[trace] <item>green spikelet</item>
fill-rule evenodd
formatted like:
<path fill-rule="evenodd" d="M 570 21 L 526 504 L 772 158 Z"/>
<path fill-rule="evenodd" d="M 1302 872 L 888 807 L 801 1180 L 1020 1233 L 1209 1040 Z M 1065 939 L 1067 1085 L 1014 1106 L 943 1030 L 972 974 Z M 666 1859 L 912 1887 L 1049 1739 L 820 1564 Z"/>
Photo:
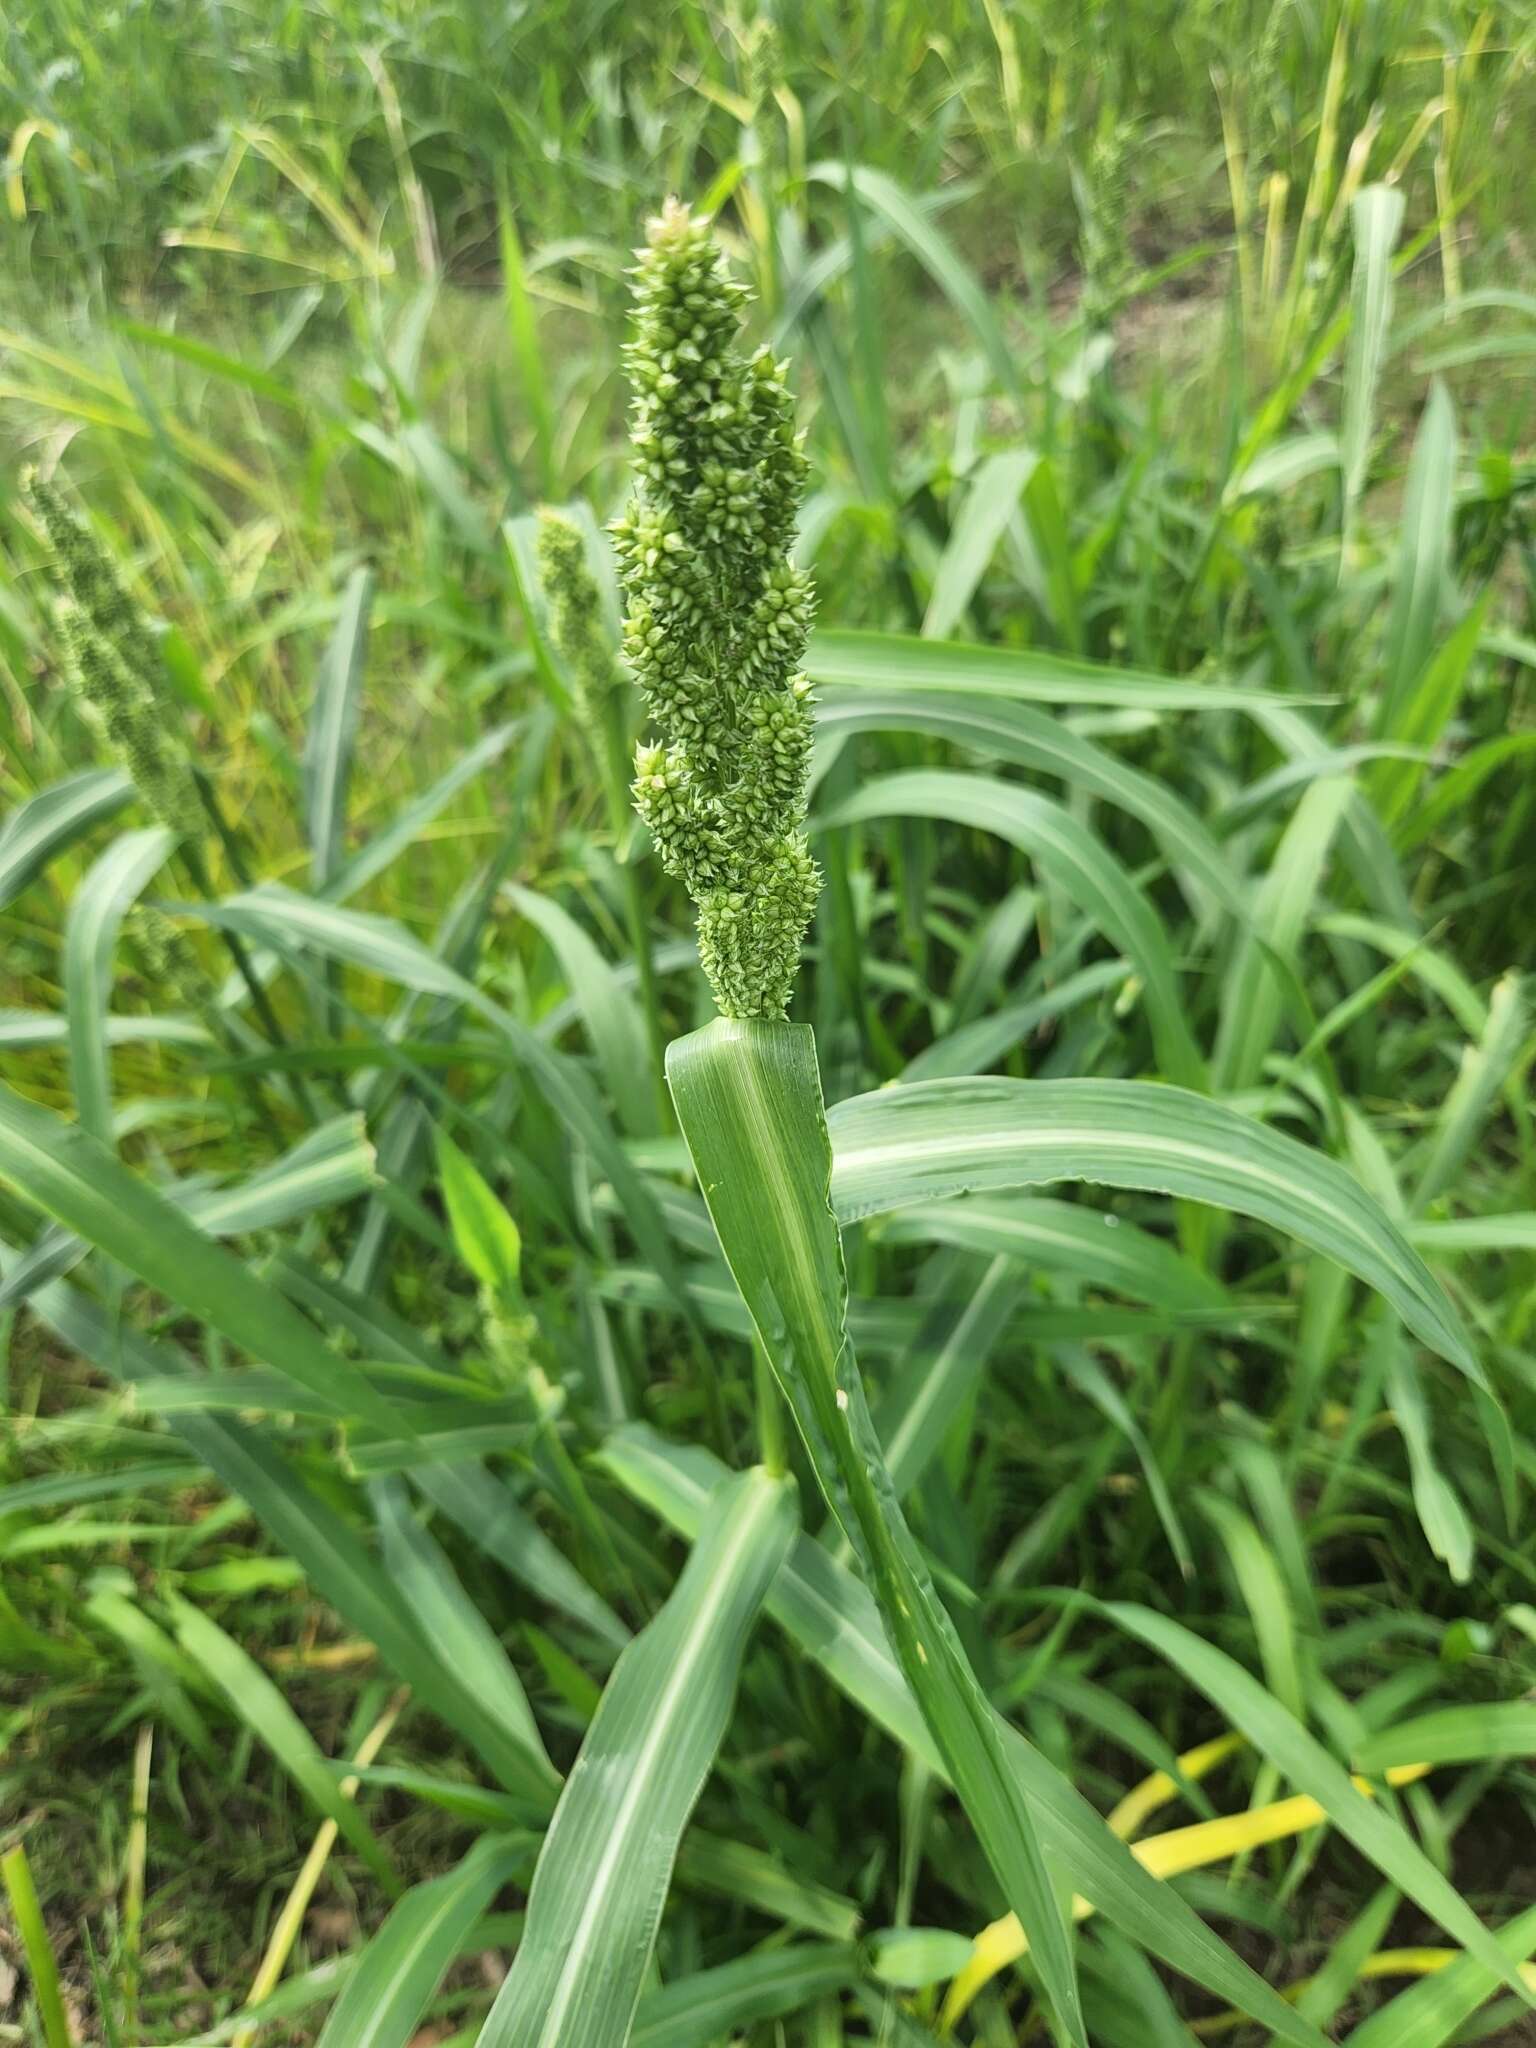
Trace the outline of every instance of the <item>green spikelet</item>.
<path fill-rule="evenodd" d="M 582 529 L 564 513 L 549 507 L 539 508 L 537 554 L 542 585 L 549 605 L 551 636 L 569 674 L 579 716 L 594 746 L 600 748 L 610 721 L 610 708 L 619 683 L 618 663 L 603 626 L 601 594 L 589 564 Z"/>
<path fill-rule="evenodd" d="M 33 474 L 23 479 L 23 490 L 54 550 L 56 575 L 62 587 L 55 609 L 70 678 L 86 716 L 104 735 L 156 818 L 181 837 L 199 832 L 201 818 L 187 760 L 175 737 L 175 711 L 166 698 L 158 652 L 144 619 L 120 581 L 110 556 L 54 487 Z"/>
<path fill-rule="evenodd" d="M 809 682 L 798 670 L 815 605 L 810 579 L 790 558 L 806 470 L 783 366 L 765 349 L 746 359 L 735 344 L 745 289 L 731 278 L 706 224 L 671 200 L 649 229 L 637 272 L 635 337 L 625 350 L 634 393 L 632 432 L 636 479 L 631 505 L 613 529 L 628 599 L 624 648 L 662 738 L 638 748 L 633 794 L 665 867 L 683 880 L 697 907 L 701 961 L 721 1011 L 729 1017 L 778 1017 L 786 1008 L 820 881 L 803 832 L 812 720 Z"/>
<path fill-rule="evenodd" d="M 215 1038 L 224 1035 L 225 1020 L 219 1007 L 215 982 L 182 929 L 156 905 L 140 903 L 133 907 L 125 924 L 125 936 L 137 958 L 146 979 L 175 1007 L 195 1015 Z"/>

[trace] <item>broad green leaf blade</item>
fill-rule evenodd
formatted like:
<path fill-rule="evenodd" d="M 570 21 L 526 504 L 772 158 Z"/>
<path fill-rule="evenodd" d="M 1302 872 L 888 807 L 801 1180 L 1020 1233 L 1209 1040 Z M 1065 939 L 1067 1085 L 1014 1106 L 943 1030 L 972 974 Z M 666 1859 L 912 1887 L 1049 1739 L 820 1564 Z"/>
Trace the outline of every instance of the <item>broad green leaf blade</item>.
<path fill-rule="evenodd" d="M 975 697 L 903 687 L 899 678 L 891 685 L 835 688 L 820 696 L 817 707 L 817 734 L 823 741 L 862 731 L 920 732 L 1060 779 L 1070 787 L 1090 793 L 1139 818 L 1157 838 L 1171 864 L 1192 874 L 1234 915 L 1244 914 L 1246 895 L 1234 875 L 1231 853 L 1224 852 L 1196 814 L 1164 783 L 1132 767 L 1059 720 L 1028 705 L 996 697 Z"/>
<path fill-rule="evenodd" d="M 470 1159 L 441 1129 L 434 1132 L 441 1191 L 455 1246 L 466 1268 L 492 1299 L 506 1306 L 521 1300 L 521 1237 L 511 1216 Z"/>
<path fill-rule="evenodd" d="M 1071 1783 L 1007 1724 L 1000 1722 L 1011 1762 L 1034 1806 L 1043 1841 L 1075 1887 L 1122 1930 L 1186 1977 L 1263 2022 L 1282 2039 L 1323 2048 L 1323 2039 L 1205 1925 L 1181 1896 L 1149 1873 Z M 802 1534 L 769 1590 L 765 1604 L 770 1615 L 862 1711 L 941 1777 L 945 1765 L 891 1652 L 874 1600 L 863 1584 L 814 1540 Z M 700 1525 L 710 1494 L 726 1470 L 712 1454 L 698 1446 L 673 1444 L 640 1423 L 609 1434 L 600 1461 L 618 1483 L 682 1535 L 692 1536 Z"/>
<path fill-rule="evenodd" d="M 765 1593 L 797 1532 L 792 1485 L 758 1470 L 721 1484 L 688 1562 L 664 1608 L 616 1663 L 556 1810 L 533 1880 L 523 1938 L 515 1962 L 480 2036 L 481 2048 L 621 2048 L 629 2036 L 681 1837 L 728 1726 L 743 1650 Z"/>
<path fill-rule="evenodd" d="M 175 841 L 165 828 L 153 827 L 118 838 L 98 859 L 73 894 L 65 930 L 63 980 L 69 1035 L 71 1079 L 80 1126 L 105 1144 L 112 1143 L 111 1096 L 106 1027 L 116 941 L 123 917 L 154 873 L 163 865 Z"/>
<path fill-rule="evenodd" d="M 1204 1065 L 1190 1032 L 1170 940 L 1151 901 L 1090 829 L 1064 807 L 1021 786 L 985 776 L 945 770 L 915 770 L 876 779 L 815 823 L 825 830 L 888 816 L 925 816 L 995 833 L 1025 852 L 1137 966 L 1145 984 L 1150 1021 L 1163 1068 L 1184 1085 L 1199 1086 Z"/>
<path fill-rule="evenodd" d="M 172 1595 L 171 1613 L 178 1641 L 224 1697 L 229 1707 L 264 1743 L 322 1816 L 332 1821 L 392 1896 L 400 1891 L 399 1879 L 387 1855 L 354 1802 L 342 1794 L 339 1778 L 279 1689 L 239 1644 L 191 1603 Z"/>
<path fill-rule="evenodd" d="M 1334 1260 L 1383 1294 L 1420 1338 L 1481 1384 L 1483 1375 L 1456 1309 L 1400 1230 L 1352 1175 L 1322 1154 L 1217 1102 L 1174 1087 L 1122 1081 L 1023 1081 L 986 1077 L 928 1083 L 861 1096 L 835 1106 L 829 1119 L 834 1144 L 833 1205 L 843 1222 L 945 1196 L 1075 1179 L 1187 1197 L 1266 1222 Z"/>
<path fill-rule="evenodd" d="M 360 707 L 369 613 L 374 586 L 373 571 L 360 567 L 351 573 L 340 600 L 335 625 L 319 665 L 303 760 L 305 826 L 311 852 L 311 873 L 315 888 L 324 888 L 340 866 L 345 833 L 347 792 Z"/>
<path fill-rule="evenodd" d="M 1286 699 L 1231 685 L 1179 680 L 1144 671 L 1117 668 L 1029 650 L 1021 651 L 927 640 L 892 634 L 822 629 L 811 636 L 805 665 L 814 683 L 839 686 L 894 687 L 990 695 L 1060 707 L 1113 706 L 1142 712 L 1237 711 L 1252 715 L 1280 704 L 1309 700 Z"/>
<path fill-rule="evenodd" d="M 503 1883 L 522 1859 L 522 1849 L 510 1849 L 493 1834 L 482 1837 L 452 1872 L 412 1887 L 397 1903 L 361 1953 L 319 2037 L 317 2048 L 407 2048 L 440 1980 Z"/>
<path fill-rule="evenodd" d="M 1442 1927 L 1513 1989 L 1526 1995 L 1518 1973 L 1471 1908 L 1397 1820 L 1353 1785 L 1347 1771 L 1241 1664 L 1179 1623 L 1135 1603 L 1108 1602 L 1100 1609 L 1127 1633 L 1162 1656 L 1208 1699 L 1289 1781 L 1323 1807 L 1332 1825 Z"/>
<path fill-rule="evenodd" d="M 400 1433 L 400 1417 L 357 1371 L 326 1344 L 298 1311 L 198 1228 L 171 1201 L 125 1167 L 97 1139 L 0 1086 L 0 1177 L 25 1199 L 255 1357 L 283 1371 L 334 1414 L 368 1421 L 389 1435 Z"/>
<path fill-rule="evenodd" d="M 722 1019 L 669 1047 L 667 1068 L 679 1120 L 725 1254 L 812 1458 L 829 1504 L 860 1556 L 903 1670 L 1002 1889 L 1029 1935 L 1046 1994 L 1070 2038 L 1086 2044 L 1070 1943 L 1027 1802 L 1007 1759 L 999 1726 L 897 1503 L 846 1329 L 847 1291 L 838 1231 L 827 1199 L 831 1162 L 812 1032 L 804 1026 Z"/>
<path fill-rule="evenodd" d="M 7 906 L 55 857 L 102 820 L 119 812 L 134 794 L 133 784 L 123 772 L 115 770 L 88 770 L 40 792 L 11 812 L 0 829 L 0 910 Z"/>

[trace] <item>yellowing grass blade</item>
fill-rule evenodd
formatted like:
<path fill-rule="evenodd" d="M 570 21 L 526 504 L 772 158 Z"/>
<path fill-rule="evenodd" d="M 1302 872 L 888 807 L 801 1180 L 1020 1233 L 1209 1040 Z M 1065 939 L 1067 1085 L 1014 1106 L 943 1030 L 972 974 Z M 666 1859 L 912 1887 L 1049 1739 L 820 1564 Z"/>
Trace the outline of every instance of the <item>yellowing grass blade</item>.
<path fill-rule="evenodd" d="M 1300 1794 L 1259 1808 L 1177 1829 L 1134 1845 L 1131 1853 L 1152 1875 L 1166 1879 L 1233 1858 L 1268 1843 L 1292 1837 L 1324 1823 L 1329 1817 L 1318 1801 Z M 951 2032 L 984 1986 L 1003 1969 L 1027 1955 L 1029 1945 L 1015 1916 L 1009 1913 L 976 1935 L 971 1960 L 952 1982 L 941 2015 L 941 2030 Z M 1239 1736 L 1225 1736 L 1181 1756 L 1180 1765 L 1188 1777 L 1200 1776 L 1242 1744 Z M 1155 1810 L 1153 1804 L 1133 1809 L 1129 1803 L 1140 1795 L 1161 1795 L 1166 1784 L 1170 1796 L 1178 1787 L 1166 1773 L 1156 1773 L 1116 1808 L 1116 1815 Z M 1431 1766 L 1413 1763 L 1388 1772 L 1388 1783 L 1402 1785 L 1426 1775 Z M 1073 1918 L 1083 1921 L 1094 1908 L 1081 1896 L 1073 1901 Z M 1375 1796 L 1369 1781 L 1356 1778 L 1353 1783 L 1367 1797 Z"/>

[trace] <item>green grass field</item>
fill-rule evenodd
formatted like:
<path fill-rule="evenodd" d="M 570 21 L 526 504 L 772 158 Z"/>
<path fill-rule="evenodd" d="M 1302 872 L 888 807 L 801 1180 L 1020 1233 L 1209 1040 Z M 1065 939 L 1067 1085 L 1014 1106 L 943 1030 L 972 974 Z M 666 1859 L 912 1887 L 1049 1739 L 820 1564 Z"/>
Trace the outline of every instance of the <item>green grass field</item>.
<path fill-rule="evenodd" d="M 1529 1101 L 1536 1028 L 1536 8 L 1406 0 L 676 6 L 21 1 L 0 44 L 0 2044 L 773 2048 L 1536 2042 L 1536 1146 Z M 823 878 L 788 1016 L 716 1027 L 688 895 L 628 806 L 633 744 L 658 730 L 630 672 L 702 656 L 727 738 L 752 761 L 741 613 L 764 573 L 816 590 L 808 838 Z M 657 567 L 607 539 L 634 486 L 632 266 L 669 194 L 709 217 L 743 303 L 740 345 L 782 362 L 809 465 L 791 560 L 684 518 L 671 537 L 708 599 L 646 640 Z M 741 918 L 795 821 L 792 773 L 730 869 Z M 767 488 L 753 458 L 718 489 L 749 512 Z M 552 578 L 548 507 L 576 523 Z"/>

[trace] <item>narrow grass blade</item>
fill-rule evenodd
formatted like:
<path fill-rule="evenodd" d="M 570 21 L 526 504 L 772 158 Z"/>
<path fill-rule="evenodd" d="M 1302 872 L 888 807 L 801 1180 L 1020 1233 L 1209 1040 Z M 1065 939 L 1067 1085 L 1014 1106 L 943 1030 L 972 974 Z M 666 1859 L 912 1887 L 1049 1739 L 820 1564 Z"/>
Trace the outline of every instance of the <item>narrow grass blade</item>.
<path fill-rule="evenodd" d="M 311 853 L 311 874 L 316 889 L 324 888 L 340 866 L 345 833 L 347 792 L 358 720 L 374 577 L 370 569 L 354 569 L 342 594 L 334 628 L 318 670 L 303 759 L 305 825 Z"/>
<path fill-rule="evenodd" d="M 882 1234 L 892 1242 L 935 1242 L 948 1244 L 1075 1276 L 1091 1285 L 1170 1310 L 1196 1312 L 1228 1308 L 1236 1317 L 1239 1306 L 1220 1284 L 1167 1242 L 1111 1213 L 1046 1197 L 1012 1196 L 1004 1194 L 928 1204 L 899 1210 Z"/>
<path fill-rule="evenodd" d="M 1465 1049 L 1457 1077 L 1442 1103 L 1412 1197 L 1412 1209 L 1421 1213 L 1455 1182 L 1481 1133 L 1497 1099 L 1521 1057 L 1531 1022 L 1519 975 L 1511 972 L 1500 979 L 1490 995 L 1486 1025 L 1476 1046 Z"/>
<path fill-rule="evenodd" d="M 476 1843 L 454 1871 L 412 1887 L 397 1903 L 360 1955 L 320 2035 L 317 2048 L 407 2048 L 439 1982 L 497 1892 L 523 1858 L 521 1849 L 510 1849 L 493 1834 Z"/>
<path fill-rule="evenodd" d="M 415 991 L 450 998 L 484 1018 L 502 1036 L 553 1107 L 609 1177 L 638 1243 L 691 1322 L 692 1313 L 672 1242 L 647 1183 L 634 1168 L 586 1074 L 576 1063 L 550 1050 L 537 1036 L 391 919 L 346 909 L 268 884 L 207 911 L 208 917 L 282 950 L 296 946 L 348 962 Z"/>
<path fill-rule="evenodd" d="M 376 1181 L 375 1157 L 360 1115 L 351 1112 L 331 1119 L 315 1128 L 287 1152 L 246 1179 L 227 1187 L 176 1192 L 175 1200 L 202 1230 L 219 1237 L 272 1228 L 323 1209 L 338 1207 L 366 1192 Z"/>
<path fill-rule="evenodd" d="M 1021 492 L 1040 458 L 1032 450 L 1016 449 L 990 455 L 981 462 L 969 484 L 939 561 L 922 626 L 923 637 L 945 640 L 960 622 L 990 562 L 1007 523 L 1017 513 Z"/>
<path fill-rule="evenodd" d="M 399 1433 L 401 1419 L 354 1368 L 331 1349 L 292 1306 L 194 1225 L 172 1202 L 130 1171 L 92 1137 L 41 1107 L 0 1087 L 0 1176 L 27 1200 L 251 1354 L 284 1372 L 335 1415 L 370 1421 L 387 1434 Z"/>
<path fill-rule="evenodd" d="M 1354 1760 L 1359 1770 L 1375 1774 L 1416 1759 L 1432 1764 L 1466 1763 L 1481 1764 L 1495 1759 L 1536 1757 L 1536 1702 L 1524 1699 L 1438 1708 L 1367 1738 L 1359 1747 Z"/>
<path fill-rule="evenodd" d="M 172 1595 L 170 1610 L 178 1641 L 223 1696 L 230 1710 L 263 1742 L 320 1814 L 331 1821 L 367 1864 L 374 1876 L 392 1896 L 399 1894 L 400 1882 L 394 1866 L 355 1803 L 343 1795 L 338 1777 L 279 1689 L 239 1644 L 191 1603 Z"/>
<path fill-rule="evenodd" d="M 1392 252 L 1402 223 L 1405 201 L 1401 189 L 1377 183 L 1361 190 L 1351 208 L 1355 248 L 1350 329 L 1346 347 L 1340 429 L 1340 457 L 1344 490 L 1344 543 L 1347 550 L 1355 513 L 1366 478 L 1374 425 L 1376 393 L 1390 331 L 1393 295 Z"/>
<path fill-rule="evenodd" d="M 817 734 L 823 741 L 862 731 L 918 732 L 1061 779 L 1067 786 L 1095 796 L 1140 819 L 1154 834 L 1171 864 L 1193 876 L 1236 916 L 1246 913 L 1246 893 L 1234 875 L 1232 862 L 1194 812 L 1166 784 L 1134 768 L 1056 718 L 1023 703 L 904 687 L 898 682 L 891 686 L 856 685 L 830 689 L 817 700 Z"/>
<path fill-rule="evenodd" d="M 633 997 L 587 932 L 556 901 L 516 885 L 507 892 L 518 910 L 545 938 L 558 959 L 570 994 L 580 1013 L 607 1086 L 608 1097 L 617 1105 L 626 1129 L 634 1136 L 652 1135 L 658 1128 L 644 1025 Z"/>
<path fill-rule="evenodd" d="M 1385 1392 L 1408 1454 L 1414 1506 L 1427 1543 L 1456 1584 L 1467 1584 L 1472 1575 L 1475 1545 L 1473 1523 L 1460 1496 L 1443 1469 L 1435 1453 L 1435 1433 L 1417 1364 L 1394 1323 L 1379 1331 L 1378 1340 L 1386 1354 Z"/>
<path fill-rule="evenodd" d="M 759 1470 L 722 1484 L 695 1547 L 667 1604 L 616 1663 L 559 1803 L 533 1878 L 524 1933 L 514 1964 L 480 2036 L 481 2048 L 620 2048 L 629 2037 L 680 1840 L 728 1725 L 742 1652 L 763 1598 L 796 1533 L 793 1489 Z"/>
<path fill-rule="evenodd" d="M 1483 1374 L 1454 1306 L 1402 1233 L 1360 1183 L 1335 1161 L 1216 1102 L 1181 1089 L 1137 1082 L 1091 1081 L 1022 1082 L 986 1077 L 882 1091 L 838 1104 L 829 1118 L 834 1143 L 833 1206 L 843 1222 L 943 1196 L 1077 1179 L 1188 1197 L 1264 1221 L 1341 1264 L 1383 1294 L 1421 1338 L 1481 1385 Z"/>
<path fill-rule="evenodd" d="M 521 1682 L 492 1627 L 467 1596 L 439 1545 L 418 1521 L 401 1481 L 385 1478 L 369 1489 L 380 1526 L 385 1567 L 421 1633 L 445 1668 L 452 1670 L 490 1716 L 531 1760 L 536 1773 L 553 1784 L 557 1778 Z"/>
<path fill-rule="evenodd" d="M 926 1321 L 907 1360 L 898 1367 L 875 1411 L 875 1424 L 897 1499 L 905 1499 L 925 1473 L 985 1372 L 992 1352 L 1029 1284 L 1006 1259 L 994 1257 L 958 1306 L 947 1301 L 938 1304 L 939 1327 L 932 1330 Z"/>
<path fill-rule="evenodd" d="M 888 816 L 930 817 L 992 832 L 1024 851 L 1136 965 L 1145 981 L 1150 1022 L 1164 1070 L 1185 1086 L 1200 1086 L 1204 1064 L 1188 1028 L 1187 1012 L 1168 935 L 1152 903 L 1088 827 L 1059 804 L 1015 784 L 988 777 L 948 770 L 916 770 L 878 778 L 816 822 L 825 830 Z"/>
<path fill-rule="evenodd" d="M 500 758 L 515 737 L 526 730 L 526 721 L 514 720 L 495 728 L 462 753 L 436 781 L 405 805 L 395 817 L 332 872 L 324 892 L 329 901 L 346 901 L 387 870 L 437 816 L 454 796 Z"/>
<path fill-rule="evenodd" d="M 18 1841 L 0 1857 L 0 1872 L 31 1980 L 32 1993 L 46 2048 L 72 2048 L 73 2037 L 65 2011 L 57 1963 L 24 1845 Z"/>
<path fill-rule="evenodd" d="M 1134 1603 L 1105 1602 L 1103 1612 L 1130 1635 L 1164 1657 L 1291 1781 L 1322 1807 L 1331 1823 L 1399 1888 L 1513 1990 L 1527 1995 L 1519 1974 L 1470 1907 L 1397 1820 L 1361 1794 L 1345 1771 L 1301 1724 L 1237 1661 L 1173 1620 Z"/>
<path fill-rule="evenodd" d="M 349 1524 L 260 1433 L 229 1417 L 179 1412 L 171 1417 L 172 1426 L 223 1486 L 246 1501 L 278 1546 L 301 1564 L 311 1583 L 350 1627 L 376 1645 L 385 1663 L 411 1688 L 421 1706 L 455 1729 L 533 1816 L 547 1812 L 551 1801 L 550 1780 L 530 1763 L 526 1749 L 512 1742 L 451 1667 L 444 1665 L 414 1625 L 394 1585 Z M 68 1283 L 54 1282 L 34 1296 L 30 1307 L 62 1341 L 110 1377 L 133 1382 L 181 1375 L 195 1382 L 197 1376 L 178 1349 L 140 1336 Z"/>
<path fill-rule="evenodd" d="M 1448 1960 L 1445 1966 L 1390 2000 L 1344 2038 L 1343 2048 L 1447 2048 L 1462 2026 L 1507 1978 L 1508 1968 L 1520 1966 L 1536 1949 L 1536 1906 L 1505 1923 L 1495 1938 L 1505 1960 L 1501 1968 L 1492 1967 L 1479 1956 L 1465 1954 Z"/>
<path fill-rule="evenodd" d="M 1070 1946 L 1028 1805 L 1009 1765 L 998 1726 L 896 1501 L 846 1330 L 847 1290 L 837 1229 L 826 1198 L 831 1162 L 812 1035 L 806 1027 L 721 1020 L 668 1048 L 668 1074 L 680 1121 L 724 1251 L 813 1459 L 824 1493 L 863 1561 L 901 1665 L 1000 1884 L 1037 1946 L 1042 1984 L 1069 2038 L 1086 2042 Z"/>
<path fill-rule="evenodd" d="M 815 683 L 851 687 L 895 687 L 990 695 L 1066 708 L 1102 706 L 1159 713 L 1187 711 L 1240 711 L 1255 716 L 1280 704 L 1314 700 L 1283 699 L 1234 685 L 1178 680 L 1144 670 L 1126 669 L 1039 652 L 939 642 L 886 633 L 822 629 L 811 636 L 805 667 Z"/>
<path fill-rule="evenodd" d="M 1292 967 L 1320 886 L 1335 835 L 1354 786 L 1344 778 L 1329 778 L 1310 783 L 1289 823 L 1255 897 L 1251 917 L 1224 984 L 1220 1024 L 1212 1063 L 1213 1081 L 1218 1091 L 1239 1091 L 1256 1083 L 1279 1028 L 1284 996 L 1282 972 Z"/>
<path fill-rule="evenodd" d="M 1453 408 L 1445 385 L 1436 379 L 1420 425 L 1410 463 L 1403 511 L 1402 537 L 1384 652 L 1384 672 L 1375 725 L 1377 735 L 1398 738 L 1411 689 L 1430 659 L 1448 574 L 1457 451 Z"/>
<path fill-rule="evenodd" d="M 815 2000 L 850 1988 L 859 1975 L 857 1951 L 846 1942 L 773 1948 L 678 1980 L 643 1997 L 630 2038 L 631 2048 L 709 2048 L 755 2024 L 790 2017 Z"/>
<path fill-rule="evenodd" d="M 507 1485 L 480 1464 L 470 1461 L 456 1464 L 451 1471 L 425 1464 L 411 1472 L 412 1483 L 439 1511 L 449 1516 L 475 1543 L 536 1596 L 570 1618 L 617 1652 L 630 1641 L 630 1630 L 515 1499 Z"/>
<path fill-rule="evenodd" d="M 119 812 L 134 794 L 133 783 L 119 770 L 90 770 L 40 792 L 11 813 L 0 828 L 0 910 L 7 906 L 54 858 L 101 821 Z"/>
<path fill-rule="evenodd" d="M 809 179 L 853 192 L 903 240 L 965 320 L 986 355 L 1004 391 L 1019 392 L 1016 359 L 986 293 L 950 243 L 897 183 L 875 167 L 826 161 L 811 166 L 805 174 Z"/>

